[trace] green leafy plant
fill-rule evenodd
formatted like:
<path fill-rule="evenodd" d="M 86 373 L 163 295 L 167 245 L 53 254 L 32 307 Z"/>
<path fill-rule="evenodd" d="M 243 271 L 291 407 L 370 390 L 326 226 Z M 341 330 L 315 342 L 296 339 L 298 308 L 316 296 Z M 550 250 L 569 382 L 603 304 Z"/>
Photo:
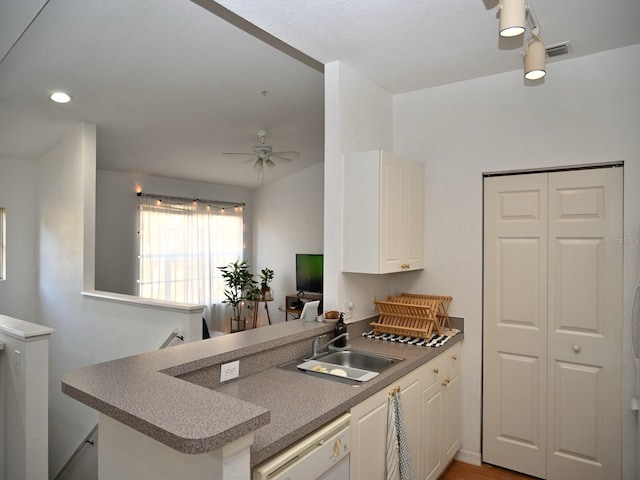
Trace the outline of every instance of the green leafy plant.
<path fill-rule="evenodd" d="M 274 277 L 274 271 L 266 267 L 261 270 L 260 281 L 261 286 L 261 290 L 263 294 L 270 289 L 270 284 Z"/>
<path fill-rule="evenodd" d="M 254 280 L 246 261 L 237 260 L 223 267 L 218 267 L 222 273 L 222 277 L 226 287 L 224 291 L 225 297 L 224 303 L 231 305 L 233 309 L 233 319 L 237 321 L 241 321 L 243 317 L 244 300 L 256 300 L 257 282 Z"/>

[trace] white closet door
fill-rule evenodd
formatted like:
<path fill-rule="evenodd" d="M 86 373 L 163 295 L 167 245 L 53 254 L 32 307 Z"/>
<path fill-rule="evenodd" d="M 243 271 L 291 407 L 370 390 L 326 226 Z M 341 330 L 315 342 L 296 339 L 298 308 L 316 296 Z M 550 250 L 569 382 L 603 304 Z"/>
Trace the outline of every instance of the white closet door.
<path fill-rule="evenodd" d="M 621 476 L 621 416 L 622 260 L 623 213 L 622 196 L 622 168 L 599 169 L 552 173 L 549 177 L 549 325 L 549 354 L 548 371 L 549 381 L 548 420 L 548 478 L 568 480 L 613 479 Z"/>
<path fill-rule="evenodd" d="M 542 174 L 485 178 L 484 219 L 484 269 L 483 432 L 483 461 L 539 477 L 545 477 L 546 438 L 547 312 L 547 174 Z"/>
<path fill-rule="evenodd" d="M 621 473 L 621 356 L 622 294 L 622 168 L 602 168 L 598 169 L 489 178 L 485 180 L 485 254 L 483 424 L 483 460 L 542 478 L 555 480 L 619 478 Z"/>

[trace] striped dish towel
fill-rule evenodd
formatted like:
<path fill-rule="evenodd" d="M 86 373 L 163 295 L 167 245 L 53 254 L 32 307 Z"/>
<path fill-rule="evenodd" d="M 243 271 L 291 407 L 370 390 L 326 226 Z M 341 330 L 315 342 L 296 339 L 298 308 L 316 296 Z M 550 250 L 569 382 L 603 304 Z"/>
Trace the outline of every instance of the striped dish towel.
<path fill-rule="evenodd" d="M 399 391 L 389 396 L 388 414 L 387 423 L 387 480 L 413 480 L 415 479 L 407 437 L 404 425 L 401 400 Z"/>
<path fill-rule="evenodd" d="M 390 394 L 389 398 L 387 414 L 387 428 L 386 451 L 386 480 L 400 480 L 400 464 L 398 446 L 398 440 L 396 426 L 396 412 L 394 404 L 394 400 L 395 394 Z"/>

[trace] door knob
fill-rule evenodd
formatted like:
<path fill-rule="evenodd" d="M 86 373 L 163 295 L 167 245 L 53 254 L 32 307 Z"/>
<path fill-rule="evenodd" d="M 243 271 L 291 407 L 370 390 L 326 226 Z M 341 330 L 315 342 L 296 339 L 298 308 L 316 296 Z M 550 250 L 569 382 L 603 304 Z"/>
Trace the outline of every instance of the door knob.
<path fill-rule="evenodd" d="M 572 346 L 572 350 L 576 353 L 579 353 L 581 351 L 581 347 L 579 345 L 575 344 Z"/>

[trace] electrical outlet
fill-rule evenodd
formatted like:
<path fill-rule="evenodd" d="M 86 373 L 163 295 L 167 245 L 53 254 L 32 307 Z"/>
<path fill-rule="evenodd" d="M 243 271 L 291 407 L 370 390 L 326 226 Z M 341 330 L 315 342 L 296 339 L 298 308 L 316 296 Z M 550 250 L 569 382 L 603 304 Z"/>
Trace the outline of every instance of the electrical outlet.
<path fill-rule="evenodd" d="M 239 377 L 239 360 L 231 362 L 221 365 L 220 376 L 220 383 Z"/>
<path fill-rule="evenodd" d="M 342 311 L 344 314 L 344 318 L 345 320 L 353 318 L 352 317 L 352 302 L 344 299 L 343 303 L 343 307 Z"/>

